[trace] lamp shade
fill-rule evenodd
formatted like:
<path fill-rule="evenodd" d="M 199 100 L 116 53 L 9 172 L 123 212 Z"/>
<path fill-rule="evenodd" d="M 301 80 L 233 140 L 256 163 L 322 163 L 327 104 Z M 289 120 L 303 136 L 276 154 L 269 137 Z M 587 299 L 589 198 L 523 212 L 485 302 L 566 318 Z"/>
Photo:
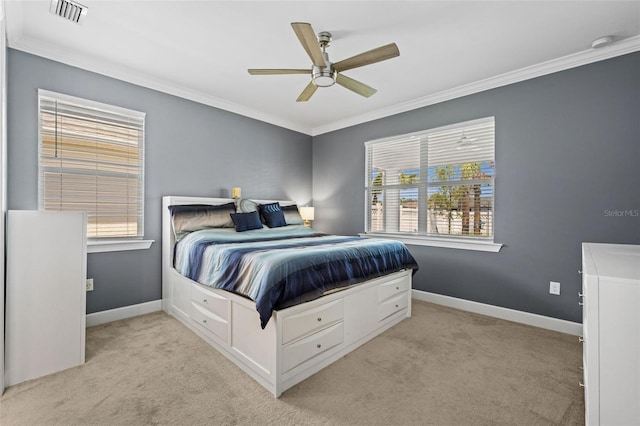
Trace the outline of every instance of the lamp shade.
<path fill-rule="evenodd" d="M 307 221 L 314 220 L 314 207 L 305 206 L 299 208 L 300 214 L 303 220 Z"/>
<path fill-rule="evenodd" d="M 233 187 L 232 190 L 232 198 L 240 198 L 241 196 L 241 188 L 239 187 Z"/>

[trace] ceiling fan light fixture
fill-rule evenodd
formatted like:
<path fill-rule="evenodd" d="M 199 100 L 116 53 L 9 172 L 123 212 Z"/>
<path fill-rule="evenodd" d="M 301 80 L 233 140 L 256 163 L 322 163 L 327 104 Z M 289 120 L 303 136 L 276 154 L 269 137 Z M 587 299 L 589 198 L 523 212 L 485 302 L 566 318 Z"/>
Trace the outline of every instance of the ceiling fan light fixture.
<path fill-rule="evenodd" d="M 316 86 L 321 87 L 329 87 L 335 84 L 335 72 L 331 66 L 323 67 L 319 67 L 314 65 L 312 68 L 312 80 Z"/>

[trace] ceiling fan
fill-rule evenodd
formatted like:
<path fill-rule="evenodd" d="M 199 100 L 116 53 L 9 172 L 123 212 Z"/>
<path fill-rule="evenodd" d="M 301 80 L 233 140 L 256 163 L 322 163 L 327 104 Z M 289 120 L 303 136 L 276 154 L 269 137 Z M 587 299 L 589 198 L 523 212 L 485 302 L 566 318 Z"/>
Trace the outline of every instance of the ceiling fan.
<path fill-rule="evenodd" d="M 311 81 L 302 92 L 296 101 L 301 102 L 308 101 L 319 87 L 329 87 L 336 83 L 356 93 L 368 98 L 376 93 L 376 89 L 342 74 L 344 71 L 371 64 L 399 56 L 399 51 L 397 45 L 393 43 L 370 50 L 335 63 L 330 62 L 326 50 L 331 40 L 331 34 L 327 32 L 319 32 L 317 38 L 310 23 L 295 22 L 291 24 L 302 45 L 312 61 L 312 69 L 248 69 L 249 74 L 256 75 L 307 74 L 311 74 Z"/>

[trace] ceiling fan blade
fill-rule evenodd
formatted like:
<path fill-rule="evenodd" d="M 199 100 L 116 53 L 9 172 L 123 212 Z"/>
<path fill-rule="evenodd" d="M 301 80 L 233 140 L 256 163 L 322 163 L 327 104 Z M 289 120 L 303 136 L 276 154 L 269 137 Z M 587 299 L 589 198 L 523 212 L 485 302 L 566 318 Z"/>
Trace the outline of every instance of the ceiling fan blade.
<path fill-rule="evenodd" d="M 342 74 L 338 73 L 336 77 L 336 83 L 356 93 L 368 98 L 377 92 L 377 90 L 365 84 L 346 76 Z"/>
<path fill-rule="evenodd" d="M 311 74 L 311 69 L 248 69 L 249 74 L 254 75 L 274 75 L 295 74 Z"/>
<path fill-rule="evenodd" d="M 317 90 L 317 86 L 311 81 L 305 88 L 296 100 L 296 102 L 303 102 L 308 101 L 315 92 Z"/>
<path fill-rule="evenodd" d="M 391 43 L 362 53 L 338 62 L 334 64 L 334 69 L 339 72 L 367 65 L 399 56 L 399 51 L 397 46 L 395 43 Z"/>
<path fill-rule="evenodd" d="M 311 59 L 313 64 L 320 67 L 325 67 L 326 65 L 323 54 L 313 29 L 309 23 L 303 23 L 295 22 L 290 24 L 308 55 Z"/>

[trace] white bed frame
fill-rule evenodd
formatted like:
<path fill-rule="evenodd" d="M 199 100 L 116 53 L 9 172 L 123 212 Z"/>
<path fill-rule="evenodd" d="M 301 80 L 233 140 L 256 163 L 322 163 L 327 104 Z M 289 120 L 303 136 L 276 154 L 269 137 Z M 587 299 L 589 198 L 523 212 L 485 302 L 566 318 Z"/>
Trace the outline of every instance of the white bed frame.
<path fill-rule="evenodd" d="M 176 196 L 164 196 L 163 201 L 162 260 L 163 266 L 163 310 L 172 315 L 243 370 L 277 398 L 286 390 L 327 366 L 411 315 L 411 270 L 401 271 L 332 293 L 315 300 L 274 312 L 265 329 L 261 329 L 258 313 L 252 301 L 229 292 L 204 286 L 181 275 L 174 269 L 172 263 L 174 240 L 168 206 L 186 204 L 223 204 L 234 200 L 229 199 Z M 294 202 L 280 201 L 280 205 L 290 205 Z M 274 202 L 269 200 L 256 200 L 261 203 Z"/>

